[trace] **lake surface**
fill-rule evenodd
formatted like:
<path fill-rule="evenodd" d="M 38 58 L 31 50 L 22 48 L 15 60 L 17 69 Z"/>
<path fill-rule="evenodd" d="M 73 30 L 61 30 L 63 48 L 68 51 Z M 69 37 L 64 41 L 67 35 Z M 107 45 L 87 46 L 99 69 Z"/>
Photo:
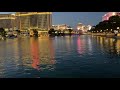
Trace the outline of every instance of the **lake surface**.
<path fill-rule="evenodd" d="M 80 36 L 74 36 L 54 37 L 47 37 L 47 36 L 36 38 L 31 37 L 29 38 L 26 37 L 22 38 L 11 39 L 1 40 L 0 43 L 0 78 L 116 78 L 120 77 L 120 40 L 115 40 L 111 38 L 99 37 L 100 36 L 82 35 Z"/>

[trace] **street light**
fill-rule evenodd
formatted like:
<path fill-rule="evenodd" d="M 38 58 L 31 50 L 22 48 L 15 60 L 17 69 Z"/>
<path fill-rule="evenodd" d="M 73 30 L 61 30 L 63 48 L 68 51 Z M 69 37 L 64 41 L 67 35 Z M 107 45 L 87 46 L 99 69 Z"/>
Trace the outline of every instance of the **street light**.
<path fill-rule="evenodd" d="M 116 28 L 119 29 L 119 27 Z"/>
<path fill-rule="evenodd" d="M 80 28 L 76 28 L 79 30 L 80 30 Z"/>

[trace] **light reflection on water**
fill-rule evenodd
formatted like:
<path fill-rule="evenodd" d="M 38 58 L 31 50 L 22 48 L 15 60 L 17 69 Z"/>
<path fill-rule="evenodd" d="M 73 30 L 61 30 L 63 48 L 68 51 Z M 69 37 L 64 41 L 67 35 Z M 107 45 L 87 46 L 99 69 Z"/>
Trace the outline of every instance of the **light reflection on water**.
<path fill-rule="evenodd" d="M 0 48 L 0 77 L 3 78 L 7 78 L 12 77 L 17 78 L 28 77 L 26 78 L 49 77 L 120 77 L 120 67 L 119 63 L 120 53 L 120 40 L 116 40 L 112 38 L 108 38 L 96 36 L 83 35 L 81 36 L 74 36 L 54 37 L 50 37 L 28 38 L 8 39 L 4 41 L 1 40 L 0 43 L 1 47 Z"/>
<path fill-rule="evenodd" d="M 54 55 L 54 51 L 51 39 L 47 37 L 44 37 L 44 39 L 40 39 L 39 37 L 39 41 L 37 38 L 33 38 L 29 39 L 31 40 L 31 45 L 30 43 L 31 47 L 31 53 L 32 59 L 31 57 L 32 61 L 32 67 L 38 70 L 44 69 L 39 66 L 42 65 L 48 65 L 49 66 L 55 64 Z"/>

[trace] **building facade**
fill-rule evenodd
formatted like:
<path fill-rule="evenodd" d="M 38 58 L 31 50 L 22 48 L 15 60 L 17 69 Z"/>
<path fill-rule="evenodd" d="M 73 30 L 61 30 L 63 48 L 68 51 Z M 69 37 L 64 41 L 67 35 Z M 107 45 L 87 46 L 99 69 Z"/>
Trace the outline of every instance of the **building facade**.
<path fill-rule="evenodd" d="M 91 30 L 92 26 L 91 25 L 87 25 L 87 30 Z"/>
<path fill-rule="evenodd" d="M 68 27 L 68 25 L 64 24 L 61 24 L 57 25 L 52 25 L 52 28 L 55 30 L 66 30 Z"/>
<path fill-rule="evenodd" d="M 81 23 L 78 23 L 77 26 L 77 30 L 82 32 L 85 33 L 89 30 L 90 30 L 92 26 L 90 25 L 85 25 Z"/>
<path fill-rule="evenodd" d="M 52 28 L 55 30 L 59 30 L 63 31 L 64 30 L 72 29 L 74 28 L 70 28 L 72 27 L 66 24 L 60 24 L 58 25 L 52 25 Z"/>
<path fill-rule="evenodd" d="M 84 26 L 82 23 L 78 23 L 77 26 L 78 31 L 79 30 L 83 30 Z"/>
<path fill-rule="evenodd" d="M 14 14 L 0 14 L 0 27 L 1 27 L 7 30 L 7 29 L 10 30 L 16 30 L 25 31 L 29 31 L 35 29 L 39 31 L 46 30 L 46 31 L 50 29 L 52 26 L 52 13 L 50 12 L 17 12 Z"/>
<path fill-rule="evenodd" d="M 0 28 L 4 28 L 6 31 L 13 30 L 15 26 L 15 16 L 11 14 L 0 14 Z"/>
<path fill-rule="evenodd" d="M 18 29 L 20 29 L 22 31 L 31 30 L 35 29 L 39 31 L 40 29 L 40 31 L 43 30 L 49 30 L 51 28 L 52 24 L 52 13 L 50 12 L 17 12 L 16 15 L 16 24 L 18 25 L 16 25 Z"/>

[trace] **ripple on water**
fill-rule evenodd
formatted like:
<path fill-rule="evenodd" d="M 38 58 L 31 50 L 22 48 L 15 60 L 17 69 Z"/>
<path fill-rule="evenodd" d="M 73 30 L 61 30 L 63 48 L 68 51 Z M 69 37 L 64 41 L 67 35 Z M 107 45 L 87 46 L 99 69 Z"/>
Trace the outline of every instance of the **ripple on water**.
<path fill-rule="evenodd" d="M 48 37 L 36 39 L 32 38 L 10 39 L 5 40 L 7 41 L 0 41 L 0 46 L 1 44 L 0 51 L 0 77 L 6 77 L 6 78 L 10 77 L 17 78 L 15 77 L 21 78 L 21 77 L 25 78 L 29 78 L 36 77 L 34 78 L 51 77 L 113 77 L 120 77 L 120 64 L 120 59 L 119 61 L 120 55 L 120 43 L 119 45 L 120 39 L 115 42 L 111 41 L 111 39 L 107 39 L 100 37 L 93 37 L 85 35 L 80 35 L 82 36 L 74 36 L 68 37 L 70 36 L 60 37 L 52 37 L 52 39 Z"/>

